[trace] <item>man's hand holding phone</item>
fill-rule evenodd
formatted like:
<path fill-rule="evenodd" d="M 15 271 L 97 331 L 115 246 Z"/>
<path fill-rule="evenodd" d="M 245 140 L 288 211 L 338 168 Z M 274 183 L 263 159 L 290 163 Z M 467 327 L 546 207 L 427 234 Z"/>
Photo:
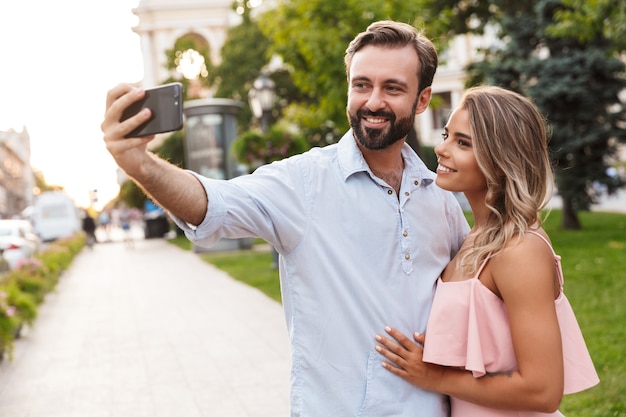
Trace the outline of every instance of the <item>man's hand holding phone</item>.
<path fill-rule="evenodd" d="M 107 149 L 119 167 L 141 187 L 147 195 L 170 213 L 192 224 L 199 225 L 205 216 L 208 205 L 206 193 L 201 183 L 190 173 L 149 151 L 146 147 L 155 135 L 131 137 L 137 128 L 142 129 L 155 115 L 155 109 L 147 107 L 140 110 L 126 119 L 122 117 L 127 108 L 135 103 L 145 100 L 147 91 L 130 84 L 120 84 L 107 92 L 105 117 L 101 125 Z M 183 98 L 182 94 L 178 96 L 179 102 Z"/>
<path fill-rule="evenodd" d="M 130 84 L 120 84 L 107 92 L 105 116 L 100 128 L 104 134 L 104 139 L 107 149 L 120 167 L 131 177 L 137 178 L 142 176 L 142 172 L 146 170 L 149 164 L 153 159 L 147 149 L 148 142 L 153 139 L 155 135 L 151 135 L 135 138 L 127 138 L 130 133 L 143 126 L 153 118 L 153 112 L 150 108 L 142 107 L 139 112 L 127 118 L 121 118 L 125 110 L 136 103 L 145 102 L 146 90 Z"/>

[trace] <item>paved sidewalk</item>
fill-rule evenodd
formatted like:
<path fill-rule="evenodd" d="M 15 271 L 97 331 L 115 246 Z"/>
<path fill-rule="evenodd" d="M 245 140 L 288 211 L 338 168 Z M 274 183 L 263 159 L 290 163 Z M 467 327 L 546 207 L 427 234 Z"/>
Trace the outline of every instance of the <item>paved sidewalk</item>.
<path fill-rule="evenodd" d="M 276 417 L 289 415 L 288 399 L 290 362 L 287 333 L 281 306 L 258 291 L 235 281 L 190 252 L 181 250 L 161 239 L 136 241 L 132 249 L 121 242 L 96 244 L 92 252 L 85 247 L 62 277 L 55 292 L 50 294 L 42 305 L 34 327 L 16 342 L 13 361 L 4 360 L 0 365 L 0 417 Z"/>

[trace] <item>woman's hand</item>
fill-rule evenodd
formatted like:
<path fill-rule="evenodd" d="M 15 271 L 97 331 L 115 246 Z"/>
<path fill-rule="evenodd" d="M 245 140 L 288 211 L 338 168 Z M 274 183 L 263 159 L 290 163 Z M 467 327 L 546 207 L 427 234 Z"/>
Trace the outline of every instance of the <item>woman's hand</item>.
<path fill-rule="evenodd" d="M 386 326 L 385 331 L 389 334 L 390 338 L 377 334 L 374 339 L 380 344 L 376 346 L 376 351 L 380 353 L 387 361 L 382 361 L 382 366 L 394 374 L 419 387 L 432 391 L 437 391 L 437 386 L 444 372 L 444 367 L 423 362 L 423 345 L 425 341 L 424 334 L 414 333 L 414 342 L 396 329 Z"/>

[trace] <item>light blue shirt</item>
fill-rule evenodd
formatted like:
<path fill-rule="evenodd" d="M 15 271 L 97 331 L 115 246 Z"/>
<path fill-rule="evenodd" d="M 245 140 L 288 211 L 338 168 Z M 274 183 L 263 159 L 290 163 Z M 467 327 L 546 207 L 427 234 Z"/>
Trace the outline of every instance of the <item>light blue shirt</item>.
<path fill-rule="evenodd" d="M 382 357 L 375 350 L 374 336 L 389 324 L 408 335 L 425 330 L 437 278 L 459 248 L 469 227 L 453 194 L 436 187 L 433 175 L 407 144 L 402 151 L 405 167 L 399 196 L 384 182 L 372 174 L 349 130 L 338 144 L 313 149 L 303 154 L 259 168 L 252 174 L 225 181 L 198 177 L 205 187 L 209 202 L 209 209 L 202 224 L 193 229 L 175 219 L 197 246 L 211 246 L 221 238 L 261 237 L 274 246 L 280 254 L 280 275 L 283 305 L 292 351 L 291 415 L 303 417 L 394 416 L 442 417 L 448 414 L 447 398 L 421 390 L 381 367 Z"/>

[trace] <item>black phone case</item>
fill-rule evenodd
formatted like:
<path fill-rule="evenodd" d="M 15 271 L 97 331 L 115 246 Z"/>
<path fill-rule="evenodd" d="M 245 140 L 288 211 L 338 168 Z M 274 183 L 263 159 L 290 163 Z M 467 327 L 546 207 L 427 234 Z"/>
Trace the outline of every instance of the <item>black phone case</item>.
<path fill-rule="evenodd" d="M 125 109 L 120 120 L 123 121 L 135 115 L 144 108 L 149 108 L 152 114 L 150 119 L 126 135 L 125 138 L 140 137 L 180 130 L 183 125 L 183 91 L 181 83 L 172 83 L 148 89 L 143 99 L 130 105 L 129 107 Z"/>

